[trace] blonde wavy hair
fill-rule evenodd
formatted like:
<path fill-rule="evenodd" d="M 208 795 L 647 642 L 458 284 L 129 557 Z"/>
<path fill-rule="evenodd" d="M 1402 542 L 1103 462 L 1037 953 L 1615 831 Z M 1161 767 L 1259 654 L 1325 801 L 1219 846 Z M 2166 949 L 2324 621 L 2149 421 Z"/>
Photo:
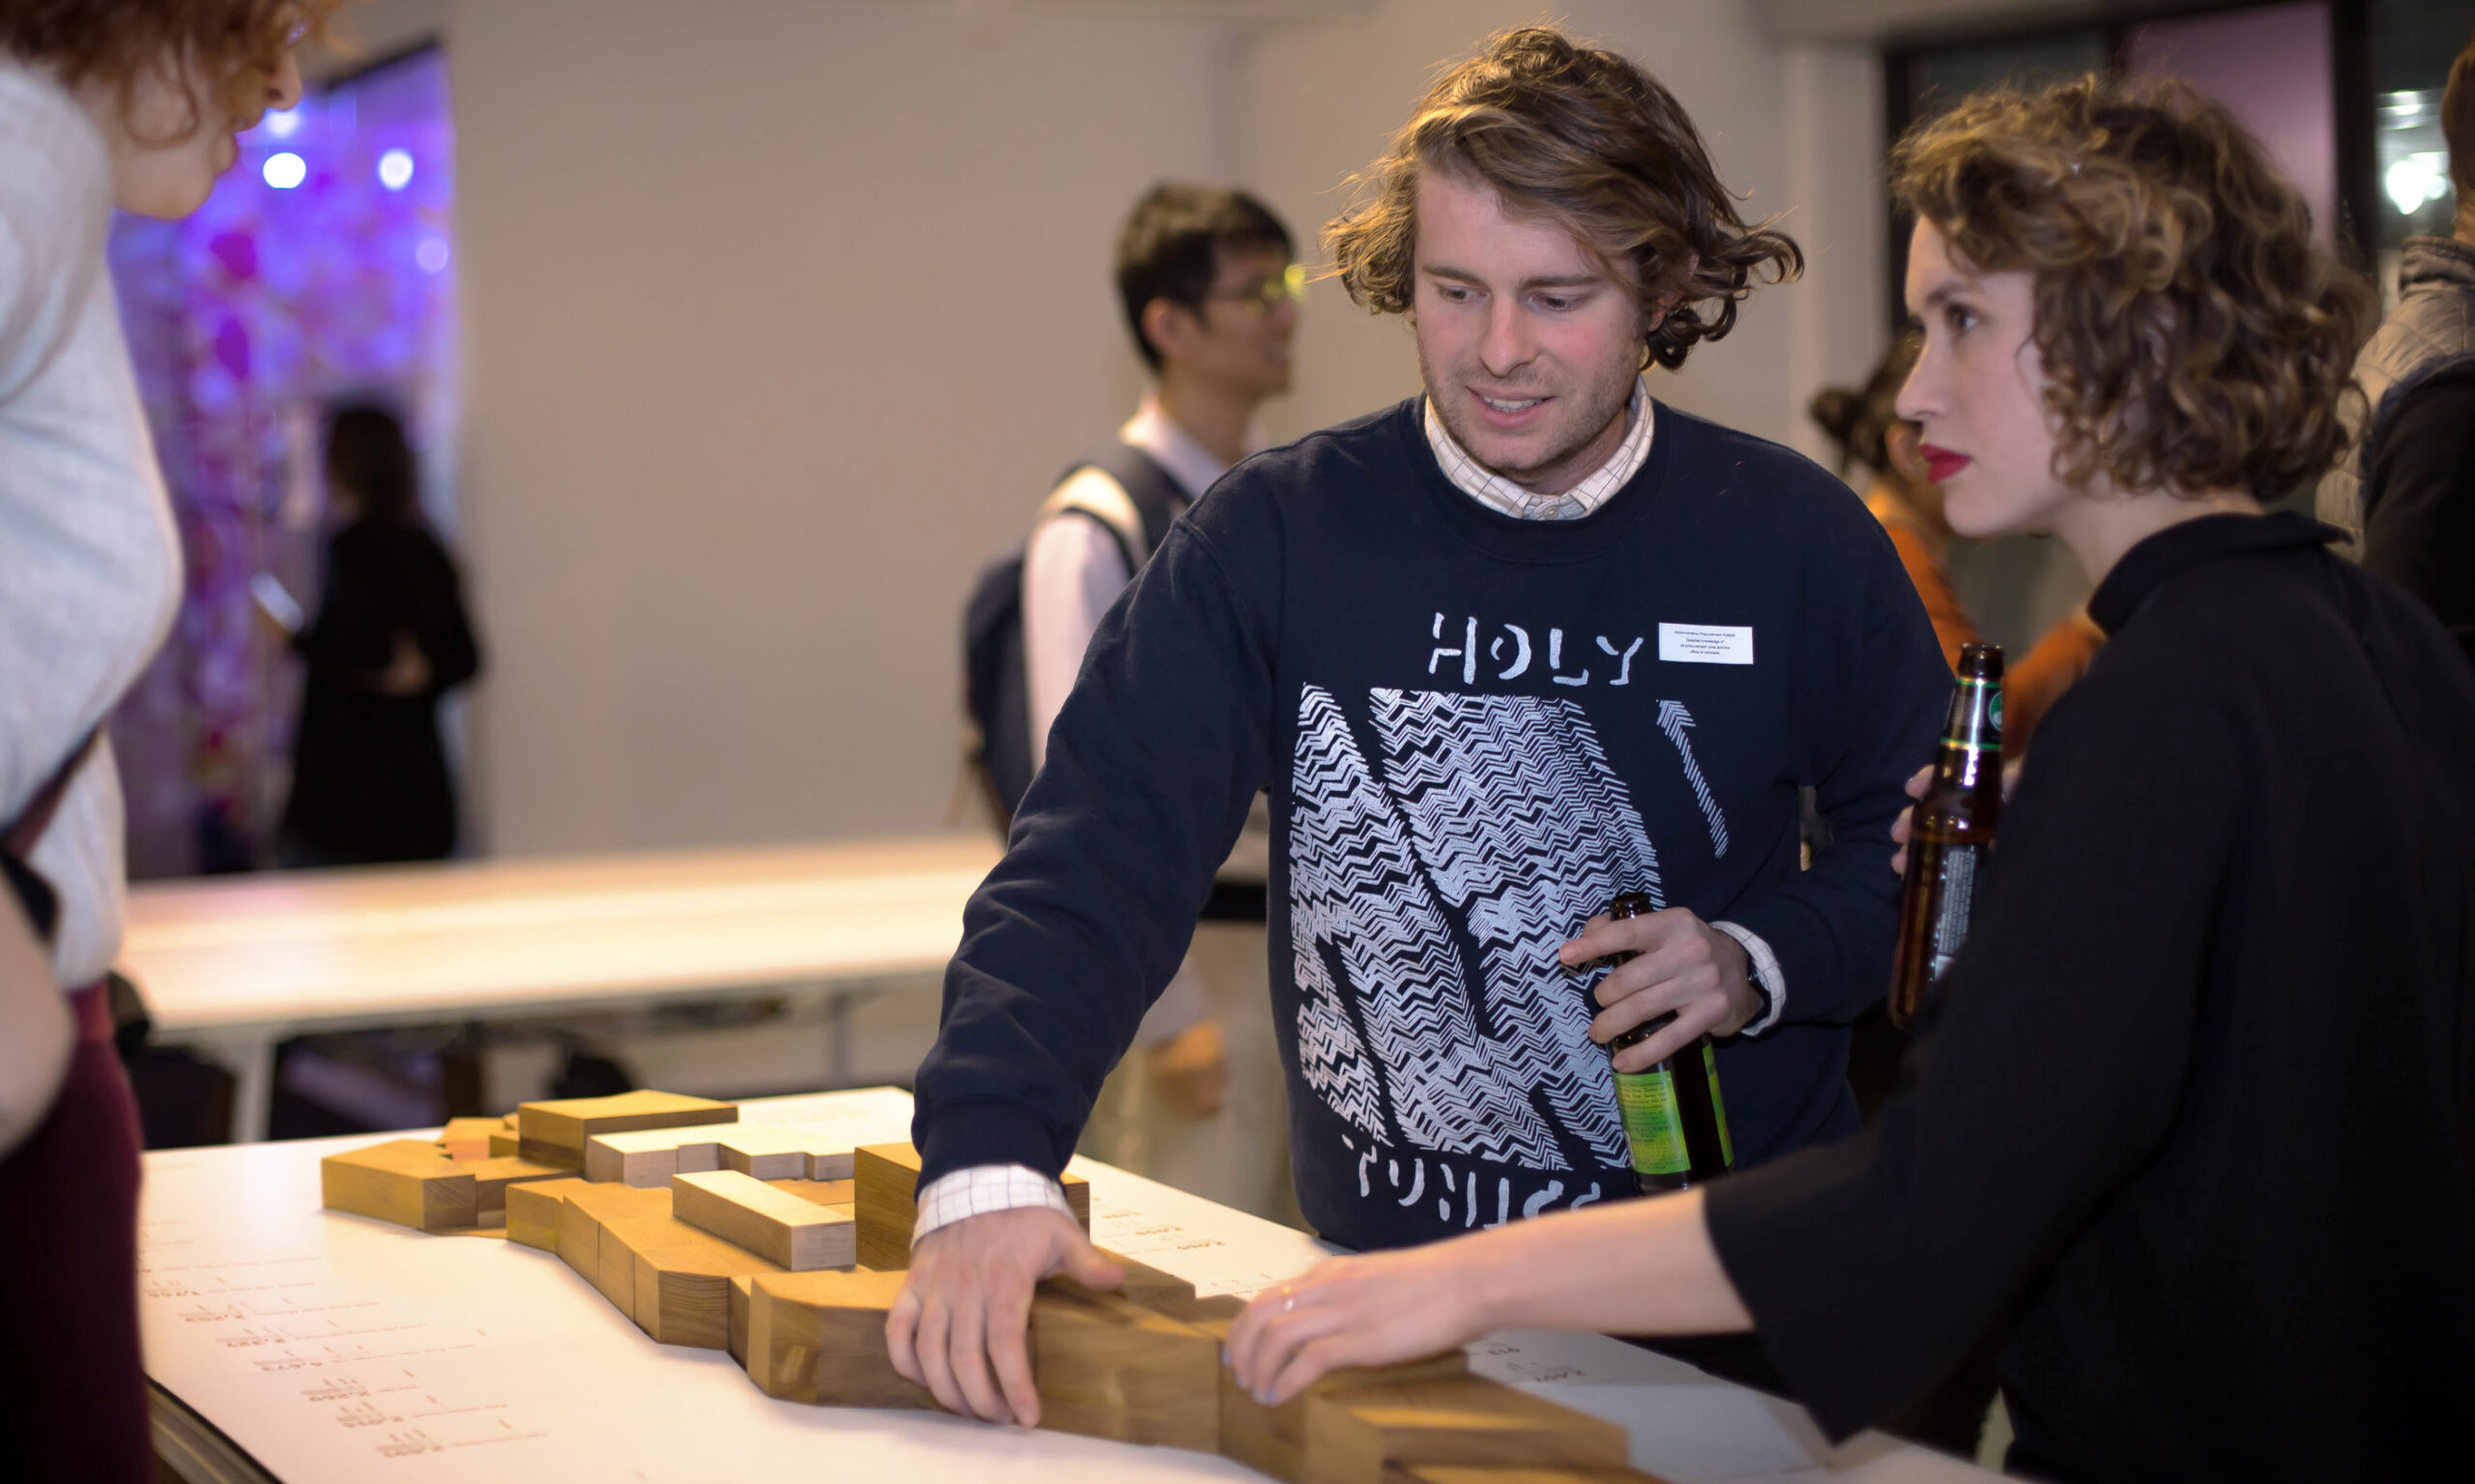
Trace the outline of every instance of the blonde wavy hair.
<path fill-rule="evenodd" d="M 1526 27 L 1500 32 L 1437 81 L 1381 159 L 1351 180 L 1358 198 L 1323 235 L 1335 272 L 1355 303 L 1379 313 L 1407 313 L 1413 306 L 1416 191 L 1422 170 L 1446 171 L 1494 189 L 1511 212 L 1554 221 L 1630 283 L 1646 323 L 1645 362 L 1678 367 L 1694 343 L 1727 335 L 1758 271 L 1779 283 L 1802 273 L 1802 251 L 1767 222 L 1748 227 L 1710 163 L 1706 147 L 1680 103 L 1642 69 L 1613 52 L 1581 45 L 1550 27 Z"/>
<path fill-rule="evenodd" d="M 2225 108 L 2178 82 L 2123 82 L 2090 76 L 2029 92 L 2002 89 L 1977 95 L 1909 131 L 1891 156 L 1891 181 L 1897 202 L 1940 231 L 1961 265 L 1984 273 L 2025 271 L 2034 276 L 2035 339 L 2049 382 L 2044 400 L 2059 423 L 2054 471 L 2076 486 L 2103 474 L 2123 490 L 2239 488 L 2271 498 L 2329 467 L 2347 444 L 2340 404 L 2354 395 L 2353 359 L 2376 319 L 2373 290 L 2315 241 L 2308 206 Z"/>

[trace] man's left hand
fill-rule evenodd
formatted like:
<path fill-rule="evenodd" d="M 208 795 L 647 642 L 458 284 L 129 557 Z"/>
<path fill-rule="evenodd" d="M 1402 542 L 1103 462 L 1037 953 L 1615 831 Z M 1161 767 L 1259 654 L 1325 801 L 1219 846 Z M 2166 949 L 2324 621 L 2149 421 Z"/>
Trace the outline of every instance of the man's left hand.
<path fill-rule="evenodd" d="M 1672 1056 L 1703 1034 L 1724 1037 L 1734 1033 L 1760 1014 L 1762 999 L 1752 984 L 1747 951 L 1733 937 L 1707 924 L 1688 909 L 1673 908 L 1631 918 L 1592 917 L 1582 935 L 1560 946 L 1559 959 L 1570 967 L 1627 952 L 1638 955 L 1606 975 L 1594 991 L 1602 1011 L 1592 1020 L 1590 1038 L 1601 1043 L 1672 1010 L 1676 1018 L 1645 1040 L 1616 1054 L 1614 1064 L 1618 1072 L 1639 1072 Z"/>

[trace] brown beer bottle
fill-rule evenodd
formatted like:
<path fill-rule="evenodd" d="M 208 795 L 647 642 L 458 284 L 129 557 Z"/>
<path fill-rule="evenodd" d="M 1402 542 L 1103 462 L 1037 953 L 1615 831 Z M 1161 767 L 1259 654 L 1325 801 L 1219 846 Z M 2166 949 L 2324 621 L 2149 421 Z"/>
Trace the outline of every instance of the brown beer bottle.
<path fill-rule="evenodd" d="M 1706 1034 L 1642 1072 L 1614 1072 L 1619 1110 L 1640 1189 L 1645 1194 L 1678 1190 L 1703 1183 L 1732 1168 L 1732 1158 L 1711 1039 Z M 1674 1020 L 1671 1011 L 1616 1036 L 1608 1045 L 1610 1056 L 1643 1041 Z M 1637 917 L 1657 910 L 1646 894 L 1626 891 L 1614 898 L 1607 912 L 1612 918 Z M 1623 954 L 1613 957 L 1610 963 L 1623 963 L 1635 955 Z"/>
<path fill-rule="evenodd" d="M 2001 811 L 2002 652 L 1995 644 L 1969 644 L 1963 647 L 1957 682 L 1928 791 L 1914 807 L 1888 1007 L 1890 1020 L 1904 1029 L 1910 1025 L 1925 994 L 1946 975 L 1963 943 Z"/>

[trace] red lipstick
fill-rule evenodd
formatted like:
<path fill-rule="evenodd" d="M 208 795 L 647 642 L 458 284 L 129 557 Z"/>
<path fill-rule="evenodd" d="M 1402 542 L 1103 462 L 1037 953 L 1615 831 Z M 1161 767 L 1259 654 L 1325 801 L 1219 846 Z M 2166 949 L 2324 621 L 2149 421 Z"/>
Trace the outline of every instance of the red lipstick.
<path fill-rule="evenodd" d="M 1945 481 L 1972 462 L 1970 456 L 1929 444 L 1919 444 L 1918 452 L 1927 462 L 1929 480 L 1937 484 Z"/>

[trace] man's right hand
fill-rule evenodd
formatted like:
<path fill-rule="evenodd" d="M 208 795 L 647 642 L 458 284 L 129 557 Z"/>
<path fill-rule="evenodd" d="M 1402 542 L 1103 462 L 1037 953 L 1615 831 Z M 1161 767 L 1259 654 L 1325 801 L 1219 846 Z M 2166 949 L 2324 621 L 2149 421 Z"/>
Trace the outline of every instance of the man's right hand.
<path fill-rule="evenodd" d="M 1037 1426 L 1040 1406 L 1031 1372 L 1027 1328 L 1034 1284 L 1060 1273 L 1092 1290 L 1115 1289 L 1124 1273 L 1094 1247 L 1072 1219 L 1048 1207 L 1029 1207 L 968 1217 L 934 1230 L 914 1246 L 905 1285 L 887 1315 L 888 1352 L 898 1374 L 928 1388 L 946 1410 L 985 1420 Z"/>

